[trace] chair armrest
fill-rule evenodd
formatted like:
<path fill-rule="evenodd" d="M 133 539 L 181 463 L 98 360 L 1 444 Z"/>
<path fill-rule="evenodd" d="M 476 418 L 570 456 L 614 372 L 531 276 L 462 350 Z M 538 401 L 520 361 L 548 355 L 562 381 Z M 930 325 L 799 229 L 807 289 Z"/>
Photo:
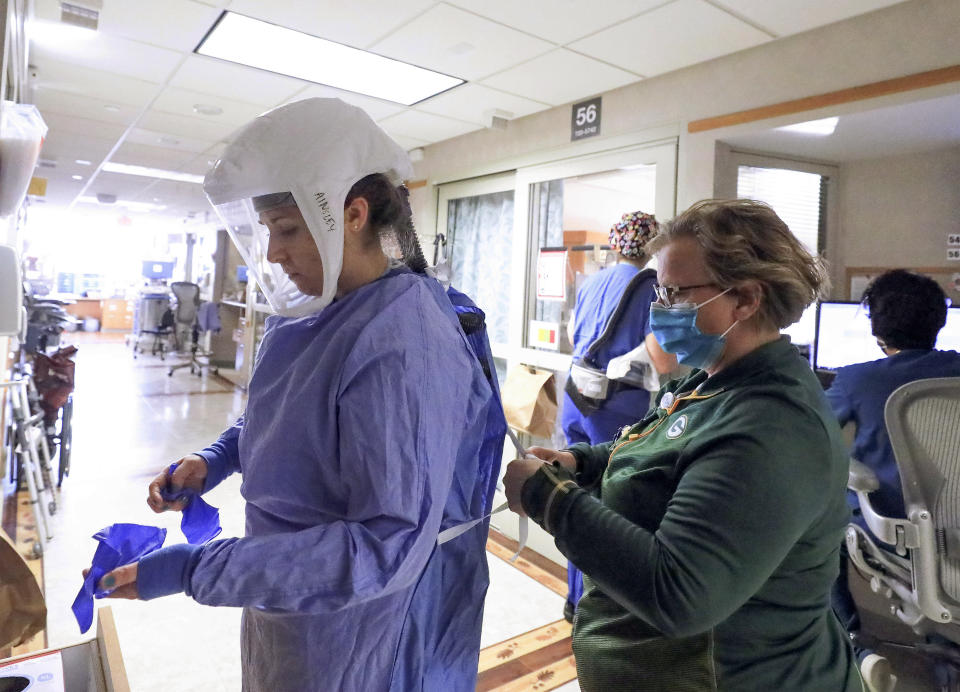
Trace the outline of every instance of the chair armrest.
<path fill-rule="evenodd" d="M 874 509 L 869 498 L 869 491 L 857 490 L 861 514 L 868 527 L 875 537 L 884 543 L 894 546 L 897 554 L 906 557 L 908 549 L 917 549 L 920 544 L 919 531 L 917 525 L 906 519 L 895 519 L 878 514 Z"/>
<path fill-rule="evenodd" d="M 848 482 L 847 487 L 851 490 L 858 492 L 869 493 L 879 489 L 879 482 L 875 473 L 872 469 L 856 459 L 851 458 L 849 463 Z"/>

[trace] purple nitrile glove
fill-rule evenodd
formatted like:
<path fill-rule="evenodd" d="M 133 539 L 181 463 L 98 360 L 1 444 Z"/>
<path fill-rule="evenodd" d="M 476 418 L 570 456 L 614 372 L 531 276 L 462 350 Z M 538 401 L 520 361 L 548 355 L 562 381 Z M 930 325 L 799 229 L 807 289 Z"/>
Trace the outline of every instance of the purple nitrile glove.
<path fill-rule="evenodd" d="M 139 525 L 118 523 L 103 529 L 93 536 L 99 543 L 91 564 L 91 567 L 73 604 L 72 608 L 82 634 L 91 627 L 94 607 L 93 597 L 102 598 L 110 592 L 96 590 L 96 586 L 102 577 L 118 567 L 137 561 L 142 557 L 158 549 L 162 546 L 166 536 L 166 529 Z"/>
<path fill-rule="evenodd" d="M 198 491 L 187 488 L 175 492 L 165 487 L 161 492 L 161 496 L 165 502 L 185 501 L 188 505 L 182 510 L 181 529 L 190 544 L 197 545 L 205 543 L 218 535 L 221 531 L 218 509 L 210 505 L 203 500 Z M 178 464 L 174 463 L 168 468 L 168 475 L 171 477 Z"/>

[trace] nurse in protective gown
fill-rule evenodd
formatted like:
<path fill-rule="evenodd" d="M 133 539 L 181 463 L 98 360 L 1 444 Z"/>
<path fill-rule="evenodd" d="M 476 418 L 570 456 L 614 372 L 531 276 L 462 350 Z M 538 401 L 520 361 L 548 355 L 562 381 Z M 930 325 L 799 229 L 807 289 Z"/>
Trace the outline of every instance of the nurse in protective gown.
<path fill-rule="evenodd" d="M 474 690 L 483 602 L 488 580 L 485 555 L 486 521 L 443 545 L 436 540 L 443 529 L 483 516 L 489 509 L 499 456 L 483 452 L 498 401 L 440 283 L 385 255 L 383 238 L 394 239 L 405 256 L 419 256 L 403 181 L 413 173 L 406 153 L 361 110 L 334 99 L 310 99 L 271 110 L 245 126 L 205 178 L 204 189 L 276 314 L 267 320 L 243 416 L 207 448 L 181 458 L 173 474 L 161 473 L 151 485 L 149 503 L 155 511 L 183 509 L 181 503 L 164 502 L 161 491 L 185 487 L 207 492 L 232 473 L 241 473 L 246 510 L 245 537 L 165 547 L 106 576 L 118 597 L 150 599 L 182 592 L 205 605 L 242 607 L 243 689 L 252 691 Z"/>

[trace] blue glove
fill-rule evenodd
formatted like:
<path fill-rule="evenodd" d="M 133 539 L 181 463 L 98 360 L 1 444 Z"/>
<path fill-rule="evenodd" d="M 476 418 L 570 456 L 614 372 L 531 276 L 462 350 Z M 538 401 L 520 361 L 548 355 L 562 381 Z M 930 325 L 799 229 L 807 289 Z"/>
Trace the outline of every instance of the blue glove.
<path fill-rule="evenodd" d="M 166 535 L 166 529 L 130 524 L 117 523 L 98 532 L 92 537 L 99 542 L 90 569 L 72 606 L 72 610 L 77 620 L 81 633 L 85 633 L 91 626 L 94 608 L 93 597 L 102 598 L 110 592 L 105 591 L 96 591 L 96 586 L 102 577 L 118 567 L 137 561 L 142 557 L 158 549 L 163 545 Z"/>
<path fill-rule="evenodd" d="M 176 493 L 165 488 L 160 491 L 164 502 L 185 501 L 187 505 L 182 512 L 181 529 L 190 544 L 197 545 L 205 543 L 221 533 L 218 509 L 205 502 L 196 490 L 184 488 Z M 168 474 L 172 475 L 178 464 L 174 463 L 168 468 Z"/>

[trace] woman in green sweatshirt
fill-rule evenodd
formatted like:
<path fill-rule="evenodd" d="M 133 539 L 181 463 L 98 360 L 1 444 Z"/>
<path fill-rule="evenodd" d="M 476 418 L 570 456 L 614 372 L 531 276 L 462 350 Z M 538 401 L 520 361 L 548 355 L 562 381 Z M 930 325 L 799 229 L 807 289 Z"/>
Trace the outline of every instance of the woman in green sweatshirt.
<path fill-rule="evenodd" d="M 656 406 L 606 445 L 577 444 L 565 451 L 531 449 L 542 461 L 512 461 L 504 480 L 511 509 L 534 519 L 555 537 L 558 548 L 585 573 L 585 590 L 574 625 L 574 643 L 580 686 L 585 692 L 706 690 L 859 692 L 863 689 L 849 642 L 829 606 L 829 589 L 838 572 L 840 546 L 848 516 L 845 495 L 848 459 L 838 425 L 810 368 L 779 330 L 793 323 L 823 289 L 827 277 L 819 260 L 809 255 L 771 208 L 753 201 L 702 201 L 667 224 L 651 245 L 659 260 L 657 301 L 651 308 L 651 328 L 662 347 L 695 369 L 688 377 L 670 382 L 657 395 Z"/>

